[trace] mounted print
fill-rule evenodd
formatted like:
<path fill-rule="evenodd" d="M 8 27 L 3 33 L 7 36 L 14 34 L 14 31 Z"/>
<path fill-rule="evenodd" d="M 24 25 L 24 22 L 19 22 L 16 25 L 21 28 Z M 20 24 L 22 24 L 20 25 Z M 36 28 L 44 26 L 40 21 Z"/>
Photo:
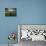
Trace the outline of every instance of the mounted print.
<path fill-rule="evenodd" d="M 16 16 L 17 14 L 17 9 L 15 8 L 5 8 L 5 16 Z"/>

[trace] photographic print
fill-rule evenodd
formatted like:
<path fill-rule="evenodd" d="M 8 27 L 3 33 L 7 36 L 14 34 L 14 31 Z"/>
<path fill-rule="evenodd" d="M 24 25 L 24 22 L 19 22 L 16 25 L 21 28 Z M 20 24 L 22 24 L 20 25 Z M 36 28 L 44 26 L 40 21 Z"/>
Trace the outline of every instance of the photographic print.
<path fill-rule="evenodd" d="M 5 8 L 5 16 L 16 16 L 17 14 L 17 9 L 15 8 Z"/>

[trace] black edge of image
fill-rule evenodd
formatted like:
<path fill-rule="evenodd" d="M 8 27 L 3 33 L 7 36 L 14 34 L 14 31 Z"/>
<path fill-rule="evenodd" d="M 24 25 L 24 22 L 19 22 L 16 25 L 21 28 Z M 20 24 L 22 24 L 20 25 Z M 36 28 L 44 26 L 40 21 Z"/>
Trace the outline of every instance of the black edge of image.
<path fill-rule="evenodd" d="M 11 9 L 16 10 L 14 12 L 10 12 L 10 14 L 8 10 L 9 8 L 5 8 L 5 17 L 16 17 L 17 15 L 17 8 L 10 8 Z"/>

